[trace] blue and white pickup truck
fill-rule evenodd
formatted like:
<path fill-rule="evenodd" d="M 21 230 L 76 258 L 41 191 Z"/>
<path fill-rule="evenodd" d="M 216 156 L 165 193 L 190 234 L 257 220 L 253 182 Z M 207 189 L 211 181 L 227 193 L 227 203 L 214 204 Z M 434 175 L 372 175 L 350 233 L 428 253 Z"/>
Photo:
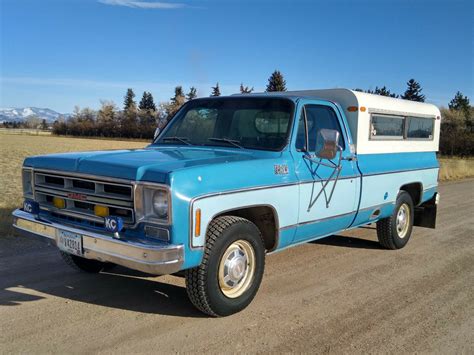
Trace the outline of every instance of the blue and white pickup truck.
<path fill-rule="evenodd" d="M 45 238 L 57 246 L 66 262 L 77 269 L 89 272 L 98 272 L 116 264 L 155 275 L 184 272 L 189 298 L 198 309 L 212 316 L 224 316 L 240 311 L 249 304 L 257 292 L 263 276 L 266 254 L 367 224 L 376 223 L 378 240 L 385 249 L 399 249 L 407 244 L 414 226 L 435 227 L 438 198 L 438 162 L 436 156 L 439 141 L 440 111 L 433 105 L 379 96 L 343 89 L 237 95 L 226 97 L 196 99 L 186 103 L 149 146 L 143 149 L 68 153 L 26 158 L 22 172 L 24 196 L 23 208 L 13 211 L 13 224 L 20 232 Z"/>

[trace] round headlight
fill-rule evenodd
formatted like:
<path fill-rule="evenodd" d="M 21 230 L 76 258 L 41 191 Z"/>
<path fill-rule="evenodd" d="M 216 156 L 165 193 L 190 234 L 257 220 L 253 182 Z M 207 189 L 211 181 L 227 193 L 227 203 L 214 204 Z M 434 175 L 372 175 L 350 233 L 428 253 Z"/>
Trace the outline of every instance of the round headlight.
<path fill-rule="evenodd" d="M 153 199 L 153 209 L 156 215 L 161 218 L 167 218 L 168 216 L 168 197 L 167 192 L 160 190 L 154 192 Z"/>

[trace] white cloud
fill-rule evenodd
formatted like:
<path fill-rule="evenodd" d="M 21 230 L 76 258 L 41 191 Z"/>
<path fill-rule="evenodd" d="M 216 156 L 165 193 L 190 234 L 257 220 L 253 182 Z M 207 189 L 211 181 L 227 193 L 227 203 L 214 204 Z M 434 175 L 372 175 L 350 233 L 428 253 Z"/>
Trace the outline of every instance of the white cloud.
<path fill-rule="evenodd" d="M 116 6 L 121 6 L 133 8 L 152 9 L 174 9 L 186 7 L 188 5 L 181 3 L 155 2 L 146 1 L 126 0 L 98 0 L 101 4 Z"/>

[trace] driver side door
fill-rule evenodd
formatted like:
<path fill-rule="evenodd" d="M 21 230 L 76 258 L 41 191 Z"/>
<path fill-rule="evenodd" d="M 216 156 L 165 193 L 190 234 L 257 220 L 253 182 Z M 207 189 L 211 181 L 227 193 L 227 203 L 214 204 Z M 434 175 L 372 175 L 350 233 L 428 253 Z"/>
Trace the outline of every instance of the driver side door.
<path fill-rule="evenodd" d="M 329 102 L 310 100 L 302 100 L 299 105 L 299 119 L 295 144 L 295 170 L 299 180 L 299 202 L 298 225 L 294 241 L 301 241 L 315 239 L 331 234 L 349 227 L 354 219 L 359 202 L 360 176 L 350 148 L 349 133 L 345 126 L 337 107 Z M 322 128 L 339 131 L 339 151 L 333 159 L 322 158 L 317 155 L 320 145 L 317 139 L 318 133 Z"/>

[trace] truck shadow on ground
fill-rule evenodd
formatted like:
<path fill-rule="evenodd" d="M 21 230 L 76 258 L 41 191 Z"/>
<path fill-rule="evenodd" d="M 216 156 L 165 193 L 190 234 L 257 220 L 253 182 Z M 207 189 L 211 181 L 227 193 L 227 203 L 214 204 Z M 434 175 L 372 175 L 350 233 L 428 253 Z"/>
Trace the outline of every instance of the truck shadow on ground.
<path fill-rule="evenodd" d="M 370 240 L 358 238 L 350 236 L 332 235 L 332 236 L 310 242 L 312 244 L 324 245 L 342 247 L 352 248 L 359 249 L 383 249 L 377 241 Z"/>
<path fill-rule="evenodd" d="M 159 280 L 162 278 L 139 273 L 120 267 L 116 267 L 110 271 L 97 274 L 89 274 L 75 271 L 64 264 L 54 246 L 35 252 L 31 252 L 21 255 L 17 255 L 11 265 L 2 264 L 3 275 L 0 279 L 0 306 L 20 306 L 25 302 L 42 301 L 56 297 L 62 298 L 59 302 L 73 303 L 77 302 L 148 314 L 157 314 L 184 317 L 206 317 L 195 309 L 189 300 L 181 280 L 172 276 L 167 276 L 166 282 Z"/>
<path fill-rule="evenodd" d="M 60 298 L 59 302 L 80 302 L 88 304 L 148 314 L 166 315 L 181 317 L 207 317 L 194 308 L 187 296 L 183 279 L 173 276 L 155 277 L 118 266 L 109 271 L 96 274 L 88 274 L 73 270 L 64 263 L 56 248 L 38 240 L 18 236 L 14 237 L 5 229 L 1 227 L 0 237 L 0 306 L 15 306 L 20 307 L 24 303 L 49 300 L 51 302 L 59 301 L 50 298 Z M 373 249 L 381 249 L 377 241 L 338 235 L 311 242 L 312 245 L 326 245 L 339 247 Z"/>

